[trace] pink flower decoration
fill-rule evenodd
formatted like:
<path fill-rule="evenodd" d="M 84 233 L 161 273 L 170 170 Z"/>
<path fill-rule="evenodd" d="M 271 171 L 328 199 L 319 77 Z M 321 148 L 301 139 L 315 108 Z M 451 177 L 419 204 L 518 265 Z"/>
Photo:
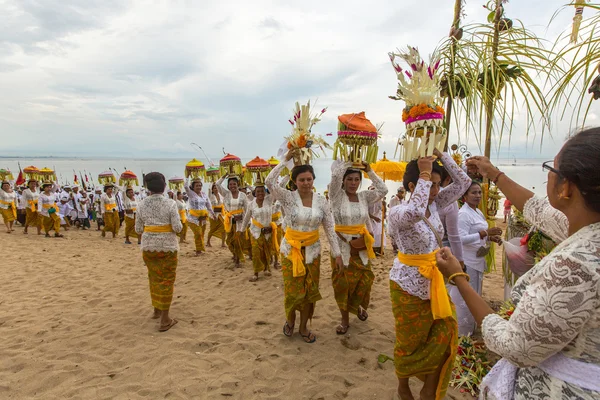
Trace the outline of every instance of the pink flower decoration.
<path fill-rule="evenodd" d="M 327 108 L 324 108 L 321 110 L 321 114 L 325 113 L 327 110 Z"/>
<path fill-rule="evenodd" d="M 402 69 L 398 64 L 394 63 L 393 66 L 397 73 L 403 72 L 402 71 Z"/>
<path fill-rule="evenodd" d="M 413 63 L 412 65 L 411 63 L 411 68 L 415 71 L 417 71 L 417 66 Z"/>
<path fill-rule="evenodd" d="M 435 65 L 434 68 L 434 70 L 437 70 L 439 67 L 441 60 L 438 60 Z"/>
<path fill-rule="evenodd" d="M 412 76 L 410 72 L 408 71 L 404 71 L 405 73 L 408 77 L 408 78 L 412 78 Z"/>
<path fill-rule="evenodd" d="M 428 67 L 428 74 L 431 80 L 432 78 L 433 80 L 433 74 L 431 68 L 432 67 Z"/>
<path fill-rule="evenodd" d="M 293 121 L 290 119 L 288 120 L 292 126 L 294 125 L 294 121 Z"/>

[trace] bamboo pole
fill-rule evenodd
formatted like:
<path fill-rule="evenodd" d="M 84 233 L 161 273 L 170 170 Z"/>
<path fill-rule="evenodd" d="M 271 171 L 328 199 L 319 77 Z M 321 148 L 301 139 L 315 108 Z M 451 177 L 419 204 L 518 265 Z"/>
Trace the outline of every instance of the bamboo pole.
<path fill-rule="evenodd" d="M 497 99 L 499 87 L 499 77 L 497 73 L 497 62 L 499 42 L 499 32 L 500 24 L 499 24 L 502 14 L 503 8 L 500 0 L 496 0 L 496 8 L 493 28 L 494 32 L 492 46 L 492 57 L 488 67 L 490 72 L 489 77 L 486 70 L 484 73 L 484 90 L 486 94 L 485 110 L 486 112 L 486 127 L 485 148 L 484 155 L 489 158 L 491 154 L 491 143 L 494 115 L 494 111 Z M 488 81 L 490 78 L 493 85 L 492 91 L 488 91 Z"/>
<path fill-rule="evenodd" d="M 450 55 L 450 63 L 449 72 L 447 77 L 448 89 L 448 97 L 446 103 L 445 123 L 444 123 L 446 131 L 446 139 L 444 147 L 444 151 L 448 150 L 450 127 L 450 123 L 453 107 L 453 97 L 455 94 L 454 86 L 455 78 L 454 70 L 456 53 L 456 45 L 457 39 L 452 36 L 452 41 Z M 453 22 L 451 28 L 451 32 L 456 31 L 460 28 L 460 16 L 462 8 L 462 4 L 463 0 L 456 0 L 455 3 Z"/>

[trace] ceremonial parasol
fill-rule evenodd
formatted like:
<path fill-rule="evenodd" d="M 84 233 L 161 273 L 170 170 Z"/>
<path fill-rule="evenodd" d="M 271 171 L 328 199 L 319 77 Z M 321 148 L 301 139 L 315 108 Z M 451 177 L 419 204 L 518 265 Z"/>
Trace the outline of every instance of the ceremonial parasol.
<path fill-rule="evenodd" d="M 11 171 L 7 169 L 0 169 L 0 180 L 5 181 L 10 181 L 15 180 Z"/>
<path fill-rule="evenodd" d="M 184 177 L 175 176 L 171 177 L 168 181 L 168 185 L 171 190 L 176 191 L 180 191 L 183 189 L 184 185 Z"/>
<path fill-rule="evenodd" d="M 379 136 L 378 130 L 365 116 L 364 112 L 359 113 L 345 114 L 338 116 L 338 138 L 334 145 L 333 159 L 340 159 L 347 162 L 350 161 L 354 163 L 353 168 L 363 169 L 363 162 L 372 163 L 376 161 L 378 151 L 377 140 Z"/>
<path fill-rule="evenodd" d="M 23 169 L 23 171 L 28 181 L 29 180 L 40 180 L 40 174 L 39 176 L 40 171 L 37 167 L 33 166 L 28 166 Z"/>
<path fill-rule="evenodd" d="M 108 170 L 103 172 L 98 175 L 98 182 L 103 185 L 113 184 L 117 182 L 115 176 L 111 170 Z"/>
<path fill-rule="evenodd" d="M 260 183 L 264 184 L 266 176 L 271 169 L 271 166 L 269 162 L 257 156 L 252 160 L 246 164 L 246 168 L 245 181 L 250 184 L 256 184 Z"/>
<path fill-rule="evenodd" d="M 403 177 L 406 167 L 407 163 L 403 162 L 392 161 L 386 158 L 386 152 L 383 153 L 383 158 L 374 163 L 370 164 L 372 170 L 385 181 L 387 180 L 396 181 L 402 181 Z"/>
<path fill-rule="evenodd" d="M 205 177 L 206 173 L 204 164 L 200 161 L 194 158 L 186 164 L 185 169 L 185 177 L 187 178 L 191 177 L 193 179 L 201 179 Z"/>
<path fill-rule="evenodd" d="M 129 187 L 135 186 L 133 185 L 139 186 L 138 178 L 137 177 L 132 171 L 128 170 L 127 170 L 121 174 L 119 181 L 119 185 Z"/>
<path fill-rule="evenodd" d="M 206 172 L 207 177 L 212 183 L 216 183 L 219 178 L 220 174 L 220 168 L 215 166 L 212 166 L 208 168 L 207 167 Z"/>
<path fill-rule="evenodd" d="M 243 171 L 242 172 L 242 167 L 241 159 L 234 155 L 227 153 L 219 162 L 221 174 L 223 175 L 227 174 L 234 175 L 241 175 Z"/>
<path fill-rule="evenodd" d="M 42 168 L 42 169 L 38 171 L 42 181 L 47 181 L 56 182 L 57 178 L 54 170 L 47 168 Z"/>

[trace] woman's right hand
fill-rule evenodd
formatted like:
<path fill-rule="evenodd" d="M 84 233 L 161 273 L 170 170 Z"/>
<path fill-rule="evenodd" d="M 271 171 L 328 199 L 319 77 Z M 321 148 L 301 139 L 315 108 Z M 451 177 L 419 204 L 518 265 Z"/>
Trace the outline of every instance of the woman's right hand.
<path fill-rule="evenodd" d="M 476 167 L 479 173 L 485 178 L 494 178 L 499 172 L 498 168 L 495 167 L 487 157 L 483 156 L 474 156 L 466 160 L 467 167 L 471 166 Z"/>
<path fill-rule="evenodd" d="M 419 170 L 420 173 L 426 172 L 431 173 L 432 171 L 432 165 L 434 161 L 434 157 L 430 156 L 428 157 L 422 157 L 418 159 L 417 163 Z"/>
<path fill-rule="evenodd" d="M 285 160 L 286 162 L 291 160 L 293 157 L 294 151 L 295 153 L 296 149 L 289 149 L 285 156 Z"/>
<path fill-rule="evenodd" d="M 448 247 L 444 247 L 436 253 L 436 260 L 437 266 L 441 273 L 447 278 L 456 273 L 463 272 L 463 268 L 457 258 L 453 255 Z"/>

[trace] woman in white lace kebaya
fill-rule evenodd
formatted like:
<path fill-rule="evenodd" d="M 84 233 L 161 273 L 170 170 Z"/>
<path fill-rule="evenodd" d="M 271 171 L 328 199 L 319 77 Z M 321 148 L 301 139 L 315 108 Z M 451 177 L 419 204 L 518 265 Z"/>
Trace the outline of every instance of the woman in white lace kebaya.
<path fill-rule="evenodd" d="M 314 343 L 317 337 L 307 329 L 307 323 L 314 313 L 315 303 L 322 298 L 319 291 L 320 263 L 321 258 L 320 249 L 319 226 L 322 225 L 330 243 L 330 251 L 336 259 L 337 268 L 344 268 L 334 229 L 334 222 L 330 206 L 325 198 L 313 192 L 314 171 L 310 165 L 295 166 L 292 170 L 292 180 L 298 188 L 296 191 L 287 191 L 276 182 L 286 163 L 281 163 L 270 172 L 266 180 L 266 185 L 272 195 L 279 200 L 283 208 L 286 227 L 286 232 L 281 244 L 282 262 L 282 272 L 284 283 L 284 304 L 286 316 L 286 320 L 283 331 L 286 336 L 291 337 L 293 333 L 296 319 L 296 311 L 300 311 L 300 320 L 299 332 L 305 342 Z M 290 161 L 292 156 L 289 152 L 285 160 Z"/>
<path fill-rule="evenodd" d="M 138 244 L 141 244 L 141 236 L 136 233 L 135 228 L 135 224 L 137 208 L 137 201 L 134 195 L 134 191 L 132 187 L 119 188 L 123 194 L 123 205 L 125 213 L 125 244 L 131 244 L 129 237 L 133 237 L 137 239 Z"/>
<path fill-rule="evenodd" d="M 104 186 L 104 192 L 100 198 L 100 208 L 105 226 L 102 232 L 102 237 L 105 237 L 107 232 L 112 233 L 112 237 L 115 238 L 120 228 L 120 221 L 117 203 L 116 196 L 113 192 L 115 185 L 110 183 L 105 185 Z"/>
<path fill-rule="evenodd" d="M 435 155 L 439 157 L 453 180 L 451 184 L 440 190 L 442 168 L 432 157 L 422 158 L 408 163 L 404 177 L 404 187 L 412 193 L 409 201 L 392 208 L 389 215 L 389 223 L 399 251 L 390 274 L 390 288 L 396 331 L 396 341 L 394 357 L 396 372 L 399 381 L 398 394 L 402 399 L 413 399 L 409 386 L 409 378 L 413 376 L 423 376 L 425 380 L 421 395 L 422 399 L 443 399 L 449 382 L 457 347 L 457 324 L 441 273 L 437 269 L 435 263 L 435 253 L 440 246 L 443 229 L 437 210 L 457 201 L 470 185 L 471 179 L 460 169 L 449 155 L 435 150 Z"/>
<path fill-rule="evenodd" d="M 226 175 L 220 178 L 216 183 L 219 193 L 223 199 L 224 208 L 223 210 L 224 226 L 226 234 L 226 242 L 231 253 L 236 267 L 240 267 L 244 259 L 245 240 L 242 235 L 241 228 L 244 213 L 247 207 L 247 196 L 239 191 L 239 179 L 235 176 Z M 227 177 L 227 189 L 222 185 Z"/>
<path fill-rule="evenodd" d="M 365 190 L 358 192 L 362 179 L 362 171 L 352 168 L 352 162 L 339 162 L 333 169 L 331 181 L 329 187 L 330 203 L 333 213 L 335 224 L 335 228 L 343 262 L 345 268 L 332 268 L 332 281 L 335 298 L 341 313 L 341 322 L 336 329 L 336 334 L 345 334 L 349 328 L 349 312 L 355 315 L 364 322 L 368 317 L 367 309 L 370 301 L 370 295 L 374 277 L 371 267 L 370 259 L 375 258 L 374 248 L 375 240 L 367 228 L 370 224 L 369 206 L 381 202 L 388 190 L 386 185 L 368 165 L 364 164 L 365 170 L 375 186 L 375 190 Z M 365 247 L 359 250 L 352 246 L 351 242 L 356 239 L 362 239 Z M 332 255 L 331 265 L 336 264 Z"/>
<path fill-rule="evenodd" d="M 468 164 L 477 168 L 482 175 L 492 180 L 517 209 L 523 210 L 524 218 L 560 244 L 517 281 L 512 290 L 511 299 L 516 308 L 508 322 L 497 315 L 458 272 L 460 268 L 448 248 L 438 253 L 438 267 L 456 284 L 478 324 L 482 325 L 482 333 L 486 346 L 492 351 L 503 357 L 483 380 L 480 397 L 484 399 L 551 400 L 581 399 L 588 400 L 600 398 L 600 170 L 598 162 L 600 151 L 600 127 L 580 132 L 568 140 L 554 160 L 543 164 L 543 168 L 548 171 L 547 199 L 536 197 L 533 193 L 517 184 L 496 168 L 484 157 L 474 157 L 468 160 Z"/>
<path fill-rule="evenodd" d="M 145 175 L 145 184 L 151 195 L 140 202 L 137 212 L 135 224 L 136 233 L 142 236 L 142 257 L 147 268 L 152 302 L 154 309 L 153 319 L 160 319 L 159 331 L 163 332 L 168 330 L 178 322 L 175 318 L 170 318 L 169 313 L 172 298 L 178 258 L 179 245 L 177 235 L 183 228 L 175 201 L 163 196 L 166 183 L 164 176 L 156 171 Z"/>
<path fill-rule="evenodd" d="M 212 205 L 215 218 L 210 220 L 209 223 L 210 226 L 207 238 L 207 246 L 211 248 L 211 237 L 215 236 L 221 240 L 221 247 L 226 247 L 225 244 L 226 234 L 224 229 L 223 216 L 223 207 L 224 209 L 223 201 L 219 193 L 217 185 L 213 183 L 210 190 L 209 199 Z"/>
<path fill-rule="evenodd" d="M 13 226 L 15 220 L 17 215 L 16 194 L 14 190 L 13 190 L 9 181 L 5 180 L 6 181 L 2 181 L 0 191 L 0 212 L 3 218 L 3 221 L 9 234 L 14 231 Z"/>
<path fill-rule="evenodd" d="M 214 219 L 215 218 L 212 207 L 207 195 L 202 190 L 203 185 L 201 179 L 194 179 L 189 186 L 186 182 L 184 187 L 188 196 L 188 213 L 187 224 L 194 236 L 195 248 L 196 255 L 201 255 L 205 250 L 204 237 L 208 218 Z"/>

